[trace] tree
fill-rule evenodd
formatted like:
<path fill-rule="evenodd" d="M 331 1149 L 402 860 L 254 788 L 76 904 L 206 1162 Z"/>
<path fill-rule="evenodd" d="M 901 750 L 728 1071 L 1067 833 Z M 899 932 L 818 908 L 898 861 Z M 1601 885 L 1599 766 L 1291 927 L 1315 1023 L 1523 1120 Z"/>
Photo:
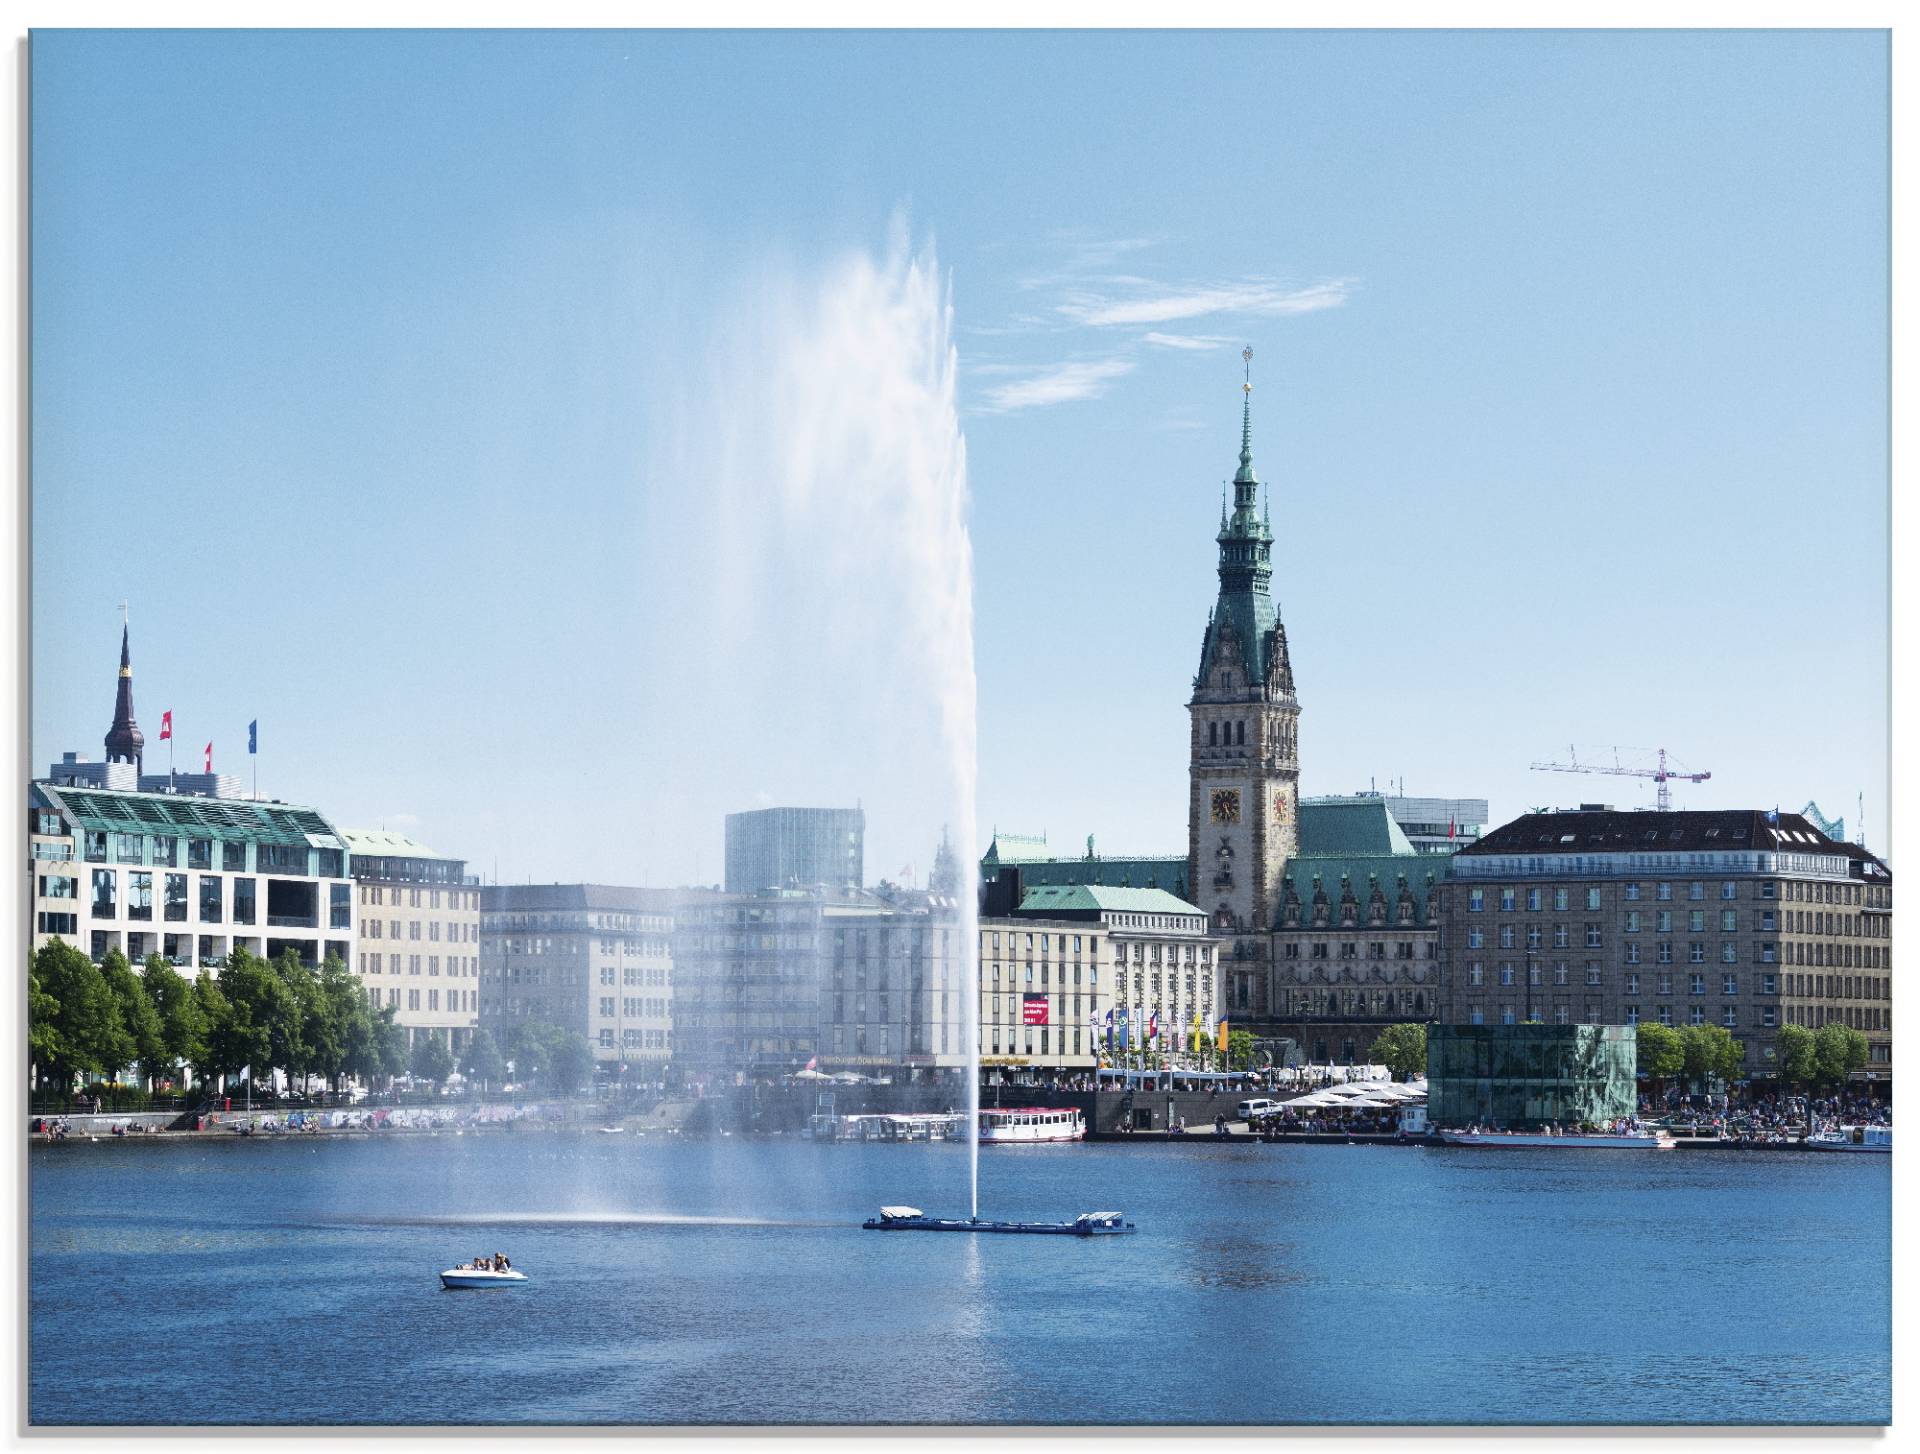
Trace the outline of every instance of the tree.
<path fill-rule="evenodd" d="M 214 976 L 203 972 L 191 984 L 192 1012 L 201 1023 L 199 1039 L 187 1059 L 201 1085 L 207 1088 L 221 1072 L 219 1047 L 228 1035 L 232 1010 Z"/>
<path fill-rule="evenodd" d="M 208 1027 L 206 1013 L 193 985 L 176 972 L 164 958 L 157 955 L 149 958 L 142 974 L 142 988 L 159 1021 L 164 1063 L 169 1069 L 178 1062 L 197 1068 L 205 1062 Z M 156 1067 L 149 1065 L 148 1072 L 152 1076 Z"/>
<path fill-rule="evenodd" d="M 549 1080 L 560 1093 L 570 1095 L 580 1089 L 592 1075 L 594 1064 L 593 1053 L 585 1038 L 577 1032 L 565 1033 L 554 1050 L 549 1073 Z"/>
<path fill-rule="evenodd" d="M 1814 1057 L 1818 1080 L 1841 1088 L 1851 1072 L 1861 1069 L 1868 1063 L 1870 1052 L 1869 1042 L 1859 1031 L 1835 1021 L 1830 1021 L 1814 1033 Z"/>
<path fill-rule="evenodd" d="M 471 1080 L 486 1085 L 502 1080 L 505 1074 L 504 1059 L 496 1042 L 488 1029 L 478 1029 L 471 1036 L 461 1063 L 462 1072 Z"/>
<path fill-rule="evenodd" d="M 438 1085 L 445 1081 L 454 1068 L 454 1056 L 439 1033 L 430 1031 L 422 1034 L 414 1043 L 409 1060 L 409 1067 L 413 1077 Z"/>
<path fill-rule="evenodd" d="M 1692 1084 L 1699 1085 L 1713 1077 L 1729 1083 L 1740 1076 L 1744 1062 L 1744 1045 L 1734 1039 L 1724 1027 L 1704 1024 L 1687 1026 L 1680 1033 L 1684 1074 Z"/>
<path fill-rule="evenodd" d="M 32 971 L 43 995 L 56 1006 L 42 1043 L 48 1054 L 48 1080 L 69 1091 L 76 1075 L 84 1071 L 106 1069 L 129 1043 L 121 1023 L 116 999 L 100 970 L 82 951 L 55 937 L 33 956 Z"/>
<path fill-rule="evenodd" d="M 124 1033 L 121 1056 L 111 1068 L 137 1063 L 149 1082 L 159 1073 L 171 1072 L 171 1062 L 166 1053 L 162 1022 L 139 978 L 121 951 L 109 950 L 103 961 L 101 973 L 114 997 Z"/>
<path fill-rule="evenodd" d="M 1636 1042 L 1637 1069 L 1648 1076 L 1655 1088 L 1666 1079 L 1682 1073 L 1685 1067 L 1685 1057 L 1682 1039 L 1673 1028 L 1655 1021 L 1642 1021 L 1637 1025 Z"/>
<path fill-rule="evenodd" d="M 517 1083 L 526 1084 L 546 1079 L 553 1065 L 565 1033 L 556 1026 L 538 1021 L 521 1021 L 508 1030 L 505 1047 L 506 1054 L 513 1066 L 512 1074 Z"/>
<path fill-rule="evenodd" d="M 42 1068 L 53 1064 L 60 1058 L 62 1043 L 57 1023 L 61 1006 L 53 996 L 42 991 L 38 977 L 31 966 L 35 962 L 30 958 L 28 981 L 28 1012 L 30 1077 L 37 1078 Z"/>
<path fill-rule="evenodd" d="M 336 1093 L 341 1087 L 341 1080 L 348 1074 L 367 1076 L 373 1043 L 373 1011 L 360 981 L 337 956 L 329 956 L 322 965 L 317 980 L 318 995 L 325 1007 L 325 1022 L 312 1031 L 323 1048 L 318 1073 L 326 1076 Z"/>
<path fill-rule="evenodd" d="M 1424 1073 L 1427 1065 L 1426 1026 L 1421 1023 L 1401 1023 L 1386 1027 L 1375 1040 L 1369 1056 L 1374 1063 L 1384 1064 L 1396 1078 L 1405 1079 Z"/>
<path fill-rule="evenodd" d="M 1818 1072 L 1814 1033 L 1804 1026 L 1789 1024 L 1780 1027 L 1776 1040 L 1776 1058 L 1779 1078 L 1787 1085 L 1803 1089 L 1812 1084 Z"/>
<path fill-rule="evenodd" d="M 321 1028 L 325 1018 L 315 977 L 294 949 L 288 948 L 272 964 L 272 972 L 281 990 L 272 1002 L 267 1022 L 270 1046 L 269 1065 L 286 1070 L 290 1083 L 296 1083 L 315 1073 L 320 1048 L 310 1037 Z"/>
<path fill-rule="evenodd" d="M 1254 1051 L 1254 1037 L 1250 1031 L 1230 1029 L 1228 1035 L 1227 1055 L 1228 1059 L 1228 1068 L 1232 1070 L 1246 1070 L 1252 1068 Z"/>
<path fill-rule="evenodd" d="M 213 1038 L 212 1057 L 217 1073 L 230 1076 L 246 1070 L 255 1083 L 273 1068 L 276 1034 L 283 1049 L 286 1044 L 287 990 L 268 962 L 238 948 L 229 955 L 218 976 L 218 986 L 229 1010 Z"/>
<path fill-rule="evenodd" d="M 373 1066 L 371 1074 L 388 1080 L 405 1069 L 407 1061 L 406 1031 L 397 1024 L 395 1006 L 385 1006 L 372 1017 L 371 1034 Z"/>

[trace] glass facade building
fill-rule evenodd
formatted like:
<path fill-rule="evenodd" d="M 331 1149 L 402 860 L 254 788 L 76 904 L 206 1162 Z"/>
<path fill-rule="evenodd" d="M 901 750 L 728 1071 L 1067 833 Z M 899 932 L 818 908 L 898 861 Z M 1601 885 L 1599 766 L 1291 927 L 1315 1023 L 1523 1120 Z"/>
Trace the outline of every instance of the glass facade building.
<path fill-rule="evenodd" d="M 859 891 L 864 879 L 864 811 L 857 809 L 773 808 L 727 815 L 725 822 L 725 891 L 730 894 L 753 894 L 782 890 L 823 891 L 832 898 Z"/>
<path fill-rule="evenodd" d="M 1636 1041 L 1633 1026 L 1527 1023 L 1511 1025 L 1432 1025 L 1428 1029 L 1429 1122 L 1436 1127 L 1454 1129 L 1473 1125 L 1522 1131 L 1553 1123 L 1566 1127 L 1598 1125 L 1635 1112 Z"/>

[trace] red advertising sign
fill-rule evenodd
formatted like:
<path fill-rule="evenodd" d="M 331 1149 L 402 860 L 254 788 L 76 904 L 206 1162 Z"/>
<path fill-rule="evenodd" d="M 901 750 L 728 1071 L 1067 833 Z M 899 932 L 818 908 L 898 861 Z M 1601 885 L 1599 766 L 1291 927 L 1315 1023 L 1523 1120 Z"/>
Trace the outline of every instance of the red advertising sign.
<path fill-rule="evenodd" d="M 1023 1023 L 1030 1026 L 1035 1025 L 1049 1025 L 1049 997 L 1042 993 L 1025 993 L 1023 997 Z"/>

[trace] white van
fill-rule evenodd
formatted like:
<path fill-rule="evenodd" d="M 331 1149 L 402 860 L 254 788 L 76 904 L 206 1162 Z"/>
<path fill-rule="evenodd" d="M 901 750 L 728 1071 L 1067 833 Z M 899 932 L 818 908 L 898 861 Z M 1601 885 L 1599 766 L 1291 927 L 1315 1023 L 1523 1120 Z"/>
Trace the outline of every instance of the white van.
<path fill-rule="evenodd" d="M 1237 1108 L 1237 1115 L 1245 1121 L 1272 1114 L 1280 1109 L 1279 1102 L 1265 1098 L 1255 1098 L 1241 1101 Z"/>

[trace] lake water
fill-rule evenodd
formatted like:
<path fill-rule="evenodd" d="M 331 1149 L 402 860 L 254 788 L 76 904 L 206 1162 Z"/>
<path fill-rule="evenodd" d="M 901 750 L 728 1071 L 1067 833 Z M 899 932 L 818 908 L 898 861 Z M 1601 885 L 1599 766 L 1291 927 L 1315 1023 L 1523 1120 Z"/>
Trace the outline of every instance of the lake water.
<path fill-rule="evenodd" d="M 965 1214 L 965 1148 L 472 1134 L 456 1137 L 67 1146 L 32 1150 L 30 1397 L 34 1423 L 750 1423 L 1879 1422 L 1890 1418 L 1890 1158 L 1780 1153 L 1485 1151 L 1356 1146 L 1076 1146 L 984 1149 L 982 1216 L 1047 1219 L 1118 1208 L 1141 1227 L 1135 1237 L 1090 1239 L 866 1233 L 857 1224 L 885 1202 Z M 501 1293 L 443 1293 L 434 1274 L 467 1256 L 504 1249 L 532 1281 Z"/>

